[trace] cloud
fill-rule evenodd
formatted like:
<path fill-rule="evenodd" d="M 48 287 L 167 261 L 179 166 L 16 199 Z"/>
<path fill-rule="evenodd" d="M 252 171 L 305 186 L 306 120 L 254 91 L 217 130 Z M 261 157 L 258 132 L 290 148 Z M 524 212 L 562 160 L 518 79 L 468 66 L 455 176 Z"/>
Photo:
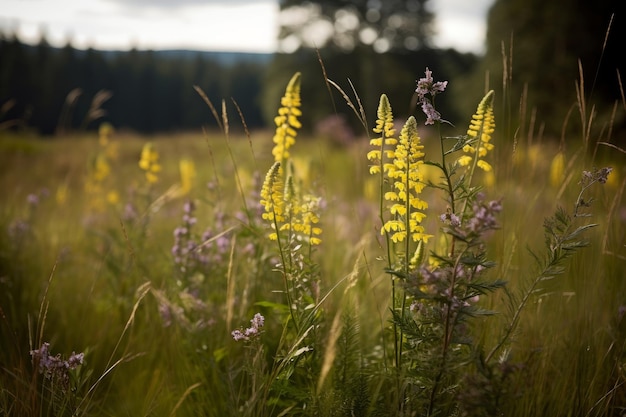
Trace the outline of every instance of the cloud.
<path fill-rule="evenodd" d="M 192 6 L 207 6 L 211 5 L 230 6 L 243 5 L 276 3 L 276 0 L 206 0 L 107 0 L 111 3 L 116 3 L 124 7 L 137 8 L 149 7 L 163 9 L 174 9 Z"/>
<path fill-rule="evenodd" d="M 478 19 L 483 20 L 486 16 L 489 9 L 493 4 L 495 0 L 475 0 L 471 1 L 463 0 L 440 0 L 431 4 L 432 9 L 438 16 L 442 15 L 449 16 L 462 16 L 467 19 Z"/>

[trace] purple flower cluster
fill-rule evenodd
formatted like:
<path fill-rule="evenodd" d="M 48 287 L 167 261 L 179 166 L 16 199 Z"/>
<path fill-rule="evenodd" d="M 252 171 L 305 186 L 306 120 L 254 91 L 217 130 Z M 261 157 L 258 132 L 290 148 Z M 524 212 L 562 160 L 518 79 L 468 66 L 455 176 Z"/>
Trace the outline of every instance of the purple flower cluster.
<path fill-rule="evenodd" d="M 13 244 L 17 246 L 26 239 L 33 229 L 32 225 L 35 220 L 36 213 L 41 204 L 50 194 L 47 188 L 43 188 L 37 193 L 31 193 L 27 195 L 26 200 L 28 210 L 28 214 L 26 218 L 19 218 L 14 220 L 8 225 L 7 232 Z"/>
<path fill-rule="evenodd" d="M 432 125 L 436 121 L 441 121 L 441 117 L 440 113 L 436 111 L 433 103 L 436 95 L 443 92 L 447 86 L 448 81 L 442 81 L 434 82 L 431 71 L 426 67 L 425 73 L 425 77 L 421 78 L 417 81 L 417 87 L 415 91 L 418 97 L 418 104 L 421 104 L 422 110 L 425 114 L 427 118 L 425 125 Z M 426 97 L 430 95 L 430 99 Z"/>
<path fill-rule="evenodd" d="M 467 228 L 469 231 L 477 234 L 481 234 L 487 231 L 494 230 L 499 227 L 495 216 L 502 211 L 502 205 L 500 200 L 495 200 L 487 202 L 483 202 L 483 195 L 479 194 L 473 206 L 474 216 L 468 220 Z"/>
<path fill-rule="evenodd" d="M 581 182 L 582 186 L 589 185 L 596 181 L 604 185 L 607 182 L 609 174 L 612 172 L 613 168 L 611 167 L 605 167 L 600 169 L 595 169 L 591 172 L 592 171 L 583 171 Z"/>
<path fill-rule="evenodd" d="M 441 221 L 454 227 L 460 226 L 461 222 L 459 217 L 455 214 L 450 212 L 448 212 L 439 216 L 439 217 Z"/>
<path fill-rule="evenodd" d="M 264 325 L 265 318 L 260 313 L 256 313 L 251 321 L 251 327 L 247 328 L 243 331 L 239 329 L 232 331 L 231 334 L 235 341 L 244 340 L 250 340 L 250 338 L 260 335 L 261 329 Z"/>
<path fill-rule="evenodd" d="M 194 216 L 195 206 L 191 200 L 184 204 L 183 210 L 182 225 L 176 228 L 173 233 L 174 237 L 174 243 L 171 250 L 175 266 L 183 275 L 187 276 L 199 270 L 201 271 L 212 264 L 219 265 L 223 259 L 224 255 L 228 253 L 230 249 L 230 238 L 226 235 L 222 235 L 208 243 L 214 236 L 212 231 L 208 229 L 202 234 L 199 241 L 192 231 L 197 222 L 197 218 Z M 223 213 L 219 212 L 215 214 L 216 226 L 219 230 L 224 227 L 224 217 Z"/>
<path fill-rule="evenodd" d="M 64 387 L 67 387 L 69 383 L 69 371 L 75 369 L 84 362 L 84 353 L 77 354 L 73 352 L 67 360 L 62 360 L 60 354 L 51 357 L 49 350 L 50 345 L 48 342 L 44 342 L 39 349 L 33 350 L 30 353 L 33 360 L 38 366 L 40 373 L 45 375 L 46 378 L 53 380 L 60 381 Z"/>

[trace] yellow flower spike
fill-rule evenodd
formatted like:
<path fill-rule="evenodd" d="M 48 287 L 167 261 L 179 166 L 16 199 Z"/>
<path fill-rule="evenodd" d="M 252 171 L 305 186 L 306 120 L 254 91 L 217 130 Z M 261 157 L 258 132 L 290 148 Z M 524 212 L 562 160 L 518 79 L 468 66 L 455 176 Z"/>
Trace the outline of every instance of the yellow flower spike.
<path fill-rule="evenodd" d="M 139 167 L 145 172 L 146 179 L 148 183 L 152 184 L 158 181 L 158 174 L 162 168 L 158 162 L 159 158 L 158 152 L 154 148 L 154 146 L 150 143 L 146 143 L 142 149 L 141 155 L 139 163 Z"/>
<path fill-rule="evenodd" d="M 491 165 L 482 159 L 495 147 L 491 142 L 490 144 L 491 136 L 495 129 L 495 121 L 493 113 L 493 105 L 494 91 L 490 90 L 483 98 L 478 105 L 476 113 L 473 115 L 467 132 L 467 136 L 472 139 L 472 143 L 468 143 L 463 148 L 463 152 L 467 154 L 462 156 L 456 161 L 460 166 L 472 166 L 472 173 L 474 167 L 477 166 L 486 172 L 492 169 Z"/>
<path fill-rule="evenodd" d="M 278 111 L 278 116 L 275 117 L 276 130 L 273 139 L 275 145 L 272 152 L 276 162 L 283 162 L 289 158 L 289 148 L 295 144 L 295 138 L 297 134 L 297 129 L 301 128 L 301 122 L 296 118 L 302 114 L 299 108 L 301 104 L 300 96 L 301 82 L 301 75 L 298 71 L 291 79 L 288 84 L 284 95 L 281 99 L 281 107 Z"/>
<path fill-rule="evenodd" d="M 106 199 L 108 203 L 112 205 L 116 205 L 120 201 L 120 197 L 118 192 L 113 190 L 114 191 L 109 191 L 106 196 Z"/>
<path fill-rule="evenodd" d="M 310 245 L 318 245 L 323 241 L 318 237 L 322 232 L 322 228 L 313 225 L 319 224 L 319 217 L 317 213 L 319 209 L 321 199 L 312 195 L 304 195 L 300 210 L 301 216 L 299 217 L 300 227 L 300 231 L 306 241 L 307 239 Z"/>
<path fill-rule="evenodd" d="M 564 178 L 565 164 L 565 157 L 562 152 L 558 152 L 553 159 L 551 163 L 550 170 L 550 183 L 552 187 L 557 188 L 561 185 Z"/>
<path fill-rule="evenodd" d="M 93 179 L 97 182 L 101 182 L 109 176 L 111 169 L 107 159 L 105 155 L 99 154 L 96 158 L 94 164 L 93 175 Z"/>
<path fill-rule="evenodd" d="M 483 182 L 485 186 L 486 187 L 490 188 L 494 187 L 496 180 L 493 170 L 489 170 L 491 171 L 486 171 L 483 178 Z"/>
<path fill-rule="evenodd" d="M 179 169 L 181 181 L 181 195 L 186 195 L 191 191 L 196 174 L 195 166 L 192 160 L 186 159 L 181 159 L 179 163 Z"/>
<path fill-rule="evenodd" d="M 61 205 L 65 204 L 68 198 L 68 194 L 69 188 L 67 183 L 64 183 L 59 185 L 56 191 L 55 197 L 57 204 Z"/>
<path fill-rule="evenodd" d="M 370 169 L 370 174 L 379 174 L 382 166 L 383 171 L 386 172 L 393 169 L 393 165 L 383 160 L 383 154 L 385 159 L 392 160 L 395 155 L 393 148 L 388 148 L 397 145 L 394 126 L 392 109 L 387 96 L 383 93 L 380 98 L 377 113 L 376 127 L 372 131 L 381 135 L 381 136 L 370 140 L 370 144 L 376 148 L 367 153 L 367 159 L 372 162 Z"/>
<path fill-rule="evenodd" d="M 270 222 L 272 229 L 276 230 L 279 226 L 277 225 L 285 221 L 284 214 L 284 188 L 282 180 L 283 171 L 280 162 L 275 162 L 267 173 L 261 189 L 261 198 L 260 202 L 263 207 L 265 212 L 262 214 L 262 218 Z M 268 236 L 272 240 L 277 240 L 278 236 L 275 230 Z"/>
<path fill-rule="evenodd" d="M 397 191 L 385 193 L 385 200 L 398 202 L 391 205 L 390 210 L 393 218 L 386 222 L 381 230 L 381 234 L 394 231 L 390 238 L 396 243 L 406 240 L 408 232 L 413 242 L 422 241 L 426 242 L 432 236 L 425 234 L 421 222 L 427 215 L 417 210 L 424 210 L 428 208 L 428 203 L 418 198 L 424 186 L 423 177 L 419 169 L 423 162 L 424 153 L 421 151 L 425 148 L 421 145 L 415 118 L 411 116 L 404 125 L 395 149 L 395 158 L 393 162 L 394 170 L 388 171 L 388 176 L 393 182 L 393 188 Z"/>
<path fill-rule="evenodd" d="M 100 125 L 98 131 L 99 138 L 99 142 L 102 147 L 106 147 L 108 145 L 110 137 L 114 133 L 114 129 L 112 125 L 109 123 L 105 122 Z"/>

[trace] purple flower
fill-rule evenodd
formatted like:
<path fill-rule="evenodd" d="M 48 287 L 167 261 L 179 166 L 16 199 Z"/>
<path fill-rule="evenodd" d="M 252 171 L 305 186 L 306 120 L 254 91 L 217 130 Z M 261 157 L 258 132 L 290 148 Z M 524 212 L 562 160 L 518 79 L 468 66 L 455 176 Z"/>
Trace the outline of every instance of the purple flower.
<path fill-rule="evenodd" d="M 264 326 L 264 322 L 265 318 L 260 313 L 256 313 L 251 321 L 251 324 L 257 329 Z"/>
<path fill-rule="evenodd" d="M 39 203 L 39 197 L 35 194 L 29 194 L 27 197 L 27 201 L 29 205 L 33 206 L 37 206 Z"/>
<path fill-rule="evenodd" d="M 437 94 L 443 92 L 447 86 L 448 81 L 438 82 L 433 82 L 432 72 L 427 67 L 425 71 L 425 76 L 417 81 L 417 85 L 416 92 L 418 95 L 418 102 L 422 102 L 426 95 L 430 94 L 432 98 Z"/>
<path fill-rule="evenodd" d="M 244 340 L 248 340 L 249 338 L 243 334 L 240 330 L 235 330 L 230 333 L 235 341 Z"/>
<path fill-rule="evenodd" d="M 186 214 L 190 214 L 194 211 L 195 207 L 193 202 L 190 200 L 184 203 L 183 209 Z"/>
<path fill-rule="evenodd" d="M 455 227 L 460 226 L 461 222 L 459 217 L 456 214 L 449 212 L 442 214 L 439 217 L 441 221 L 450 225 L 451 226 Z"/>
<path fill-rule="evenodd" d="M 251 321 L 251 327 L 247 328 L 242 332 L 241 329 L 235 330 L 230 333 L 235 341 L 244 340 L 250 340 L 250 338 L 256 336 L 260 334 L 260 330 L 264 325 L 265 318 L 260 313 L 256 313 Z"/>
<path fill-rule="evenodd" d="M 128 221 L 136 219 L 138 216 L 137 210 L 136 209 L 132 203 L 127 203 L 124 208 L 123 219 Z"/>
<path fill-rule="evenodd" d="M 69 368 L 70 369 L 74 369 L 80 365 L 82 365 L 84 361 L 84 353 L 82 353 L 76 354 L 73 352 L 66 362 Z"/>
<path fill-rule="evenodd" d="M 441 117 L 440 113 L 436 111 L 433 105 L 426 99 L 422 102 L 422 109 L 427 118 L 425 125 L 430 125 L 434 124 L 435 121 L 440 121 Z"/>
<path fill-rule="evenodd" d="M 431 71 L 426 67 L 425 73 L 425 77 L 418 80 L 416 91 L 418 98 L 418 104 L 421 104 L 422 110 L 427 117 L 425 124 L 428 125 L 432 125 L 436 121 L 441 121 L 441 115 L 435 109 L 433 103 L 436 95 L 443 92 L 447 86 L 448 81 L 438 82 L 434 82 Z M 426 97 L 430 95 L 430 99 Z"/>
<path fill-rule="evenodd" d="M 51 356 L 49 350 L 50 345 L 48 342 L 44 342 L 39 349 L 30 351 L 30 354 L 33 360 L 38 366 L 40 373 L 45 375 L 46 379 L 54 379 L 61 382 L 63 388 L 66 388 L 69 383 L 69 371 L 75 369 L 84 363 L 84 353 L 75 354 L 73 351 L 68 360 L 63 360 L 60 355 Z"/>
<path fill-rule="evenodd" d="M 606 183 L 608 178 L 608 175 L 612 172 L 613 168 L 611 167 L 605 167 L 600 169 L 597 173 L 598 182 L 602 184 Z"/>

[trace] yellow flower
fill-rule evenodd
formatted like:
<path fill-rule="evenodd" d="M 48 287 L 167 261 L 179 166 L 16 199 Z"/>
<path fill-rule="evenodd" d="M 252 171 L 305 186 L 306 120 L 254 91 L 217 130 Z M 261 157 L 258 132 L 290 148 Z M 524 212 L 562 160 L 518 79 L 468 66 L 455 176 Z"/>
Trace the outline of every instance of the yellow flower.
<path fill-rule="evenodd" d="M 159 180 L 157 174 L 162 170 L 161 166 L 158 162 L 159 158 L 159 154 L 151 143 L 146 143 L 142 149 L 139 166 L 145 173 L 148 183 L 155 183 Z"/>
<path fill-rule="evenodd" d="M 55 197 L 56 199 L 57 204 L 62 205 L 64 205 L 67 200 L 68 192 L 69 188 L 67 183 L 63 183 L 58 186 Z"/>
<path fill-rule="evenodd" d="M 485 173 L 483 177 L 483 182 L 485 186 L 486 187 L 490 188 L 494 187 L 496 180 L 495 174 L 494 174 L 493 170 L 485 172 Z"/>
<path fill-rule="evenodd" d="M 321 235 L 322 231 L 321 227 L 316 226 L 319 222 L 319 218 L 317 213 L 319 209 L 321 198 L 310 195 L 305 195 L 302 200 L 299 211 L 300 215 L 298 219 L 299 223 L 298 230 L 305 239 L 308 240 L 311 245 L 318 245 L 322 242 L 318 235 Z"/>
<path fill-rule="evenodd" d="M 372 130 L 382 136 L 370 140 L 370 144 L 376 148 L 368 152 L 367 159 L 373 163 L 370 167 L 370 174 L 377 174 L 381 172 L 381 165 L 384 172 L 385 171 L 392 169 L 393 165 L 385 162 L 394 158 L 394 153 L 393 148 L 389 149 L 397 144 L 397 140 L 395 134 L 392 109 L 387 96 L 382 94 L 379 101 L 379 105 L 377 111 L 376 127 Z"/>
<path fill-rule="evenodd" d="M 391 233 L 391 240 L 396 243 L 405 240 L 408 231 L 413 242 L 422 241 L 426 242 L 432 236 L 424 233 L 424 229 L 420 222 L 427 216 L 419 210 L 426 210 L 429 204 L 418 197 L 424 187 L 423 176 L 419 168 L 423 163 L 423 146 L 420 142 L 415 118 L 411 116 L 407 121 L 402 130 L 394 152 L 394 158 L 387 172 L 388 177 L 393 181 L 393 189 L 384 195 L 385 200 L 395 202 L 390 206 L 391 219 L 384 224 L 380 234 Z"/>
<path fill-rule="evenodd" d="M 262 215 L 262 218 L 269 221 L 274 232 L 269 235 L 271 240 L 277 240 L 278 236 L 276 230 L 278 223 L 284 222 L 284 202 L 283 198 L 284 192 L 284 188 L 282 180 L 283 171 L 280 162 L 275 162 L 267 173 L 261 191 L 261 205 L 263 205 L 265 211 Z"/>
<path fill-rule="evenodd" d="M 101 182 L 109 176 L 111 169 L 109 164 L 105 155 L 99 154 L 96 158 L 94 162 L 93 173 L 92 172 L 93 178 L 96 182 Z"/>
<path fill-rule="evenodd" d="M 120 200 L 120 197 L 118 192 L 114 190 L 107 192 L 106 198 L 107 202 L 112 205 L 116 205 Z"/>
<path fill-rule="evenodd" d="M 113 126 L 109 123 L 105 122 L 100 125 L 98 131 L 99 138 L 99 142 L 102 147 L 106 147 L 108 145 L 110 137 L 114 132 L 114 130 Z"/>
<path fill-rule="evenodd" d="M 281 106 L 275 119 L 276 129 L 273 141 L 275 145 L 272 152 L 276 162 L 283 162 L 289 158 L 289 148 L 295 144 L 295 138 L 297 134 L 297 130 L 301 127 L 298 117 L 302 114 L 299 108 L 301 104 L 300 98 L 301 80 L 301 74 L 297 71 L 288 84 L 284 95 L 281 100 Z"/>
<path fill-rule="evenodd" d="M 467 133 L 469 141 L 462 149 L 466 154 L 457 159 L 457 163 L 462 166 L 467 166 L 474 164 L 485 171 L 490 171 L 492 168 L 490 164 L 483 159 L 494 146 L 490 141 L 491 136 L 495 129 L 495 121 L 493 113 L 493 103 L 494 91 L 490 90 L 483 98 L 478 105 L 476 113 L 473 115 Z M 477 158 L 474 157 L 477 153 Z"/>
<path fill-rule="evenodd" d="M 196 177 L 196 173 L 195 166 L 192 160 L 186 159 L 181 159 L 179 163 L 179 168 L 181 180 L 181 194 L 184 195 L 188 194 L 191 190 L 193 185 L 194 178 Z"/>
<path fill-rule="evenodd" d="M 565 162 L 565 157 L 562 152 L 558 152 L 551 162 L 550 171 L 550 183 L 555 189 L 561 185 L 564 178 Z"/>

